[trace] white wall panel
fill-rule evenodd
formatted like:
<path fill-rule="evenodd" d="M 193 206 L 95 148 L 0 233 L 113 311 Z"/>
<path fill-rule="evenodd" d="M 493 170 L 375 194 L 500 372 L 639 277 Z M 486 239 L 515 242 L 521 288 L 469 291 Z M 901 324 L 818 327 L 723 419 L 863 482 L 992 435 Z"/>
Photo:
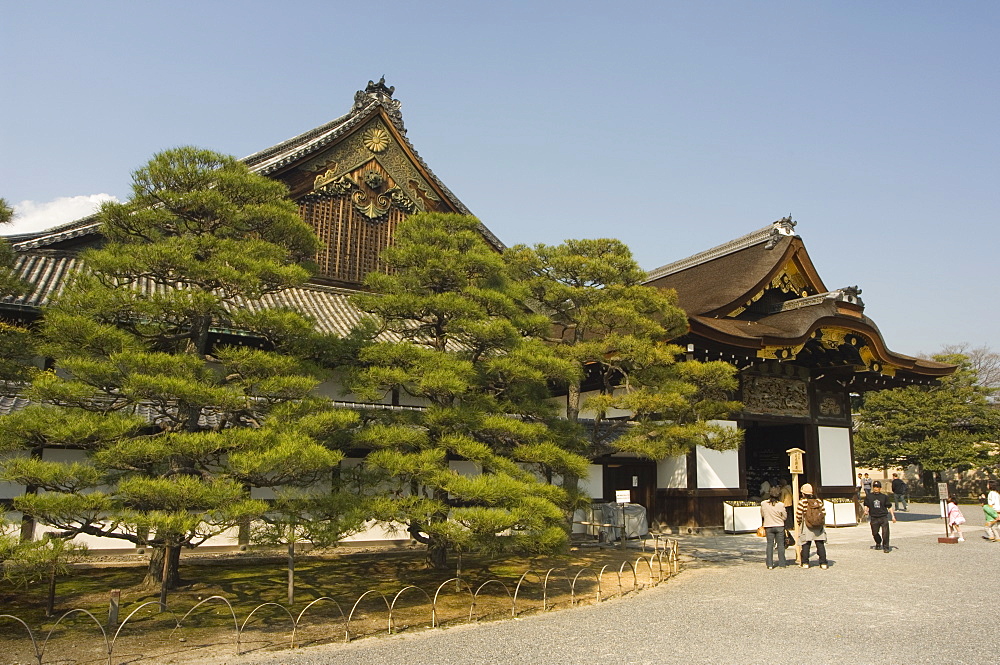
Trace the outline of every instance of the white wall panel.
<path fill-rule="evenodd" d="M 687 488 L 688 484 L 687 465 L 687 456 L 678 456 L 664 459 L 657 461 L 657 488 Z"/>
<path fill-rule="evenodd" d="M 588 472 L 587 476 L 579 480 L 579 488 L 582 494 L 594 498 L 603 497 L 603 465 L 591 464 L 588 468 Z"/>
<path fill-rule="evenodd" d="M 818 427 L 819 442 L 820 468 L 821 482 L 822 486 L 851 486 L 855 484 L 850 442 L 850 429 L 845 427 Z"/>
<path fill-rule="evenodd" d="M 700 446 L 696 448 L 697 488 L 740 488 L 739 450 L 717 451 Z M 710 421 L 714 424 L 734 429 L 738 427 L 735 421 L 720 421 Z"/>
<path fill-rule="evenodd" d="M 27 486 L 4 481 L 0 481 L 0 499 L 11 499 L 23 494 Z M 15 457 L 27 457 L 28 453 L 24 451 L 18 451 L 0 456 L 0 460 Z"/>

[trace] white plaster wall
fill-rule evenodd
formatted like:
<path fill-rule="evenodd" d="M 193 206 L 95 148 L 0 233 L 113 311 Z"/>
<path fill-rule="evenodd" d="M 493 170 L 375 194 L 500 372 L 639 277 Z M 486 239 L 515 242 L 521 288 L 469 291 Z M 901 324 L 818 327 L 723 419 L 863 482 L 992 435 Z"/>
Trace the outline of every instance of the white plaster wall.
<path fill-rule="evenodd" d="M 449 460 L 449 468 L 460 475 L 471 478 L 479 475 L 481 471 L 480 466 L 475 462 L 464 460 Z"/>
<path fill-rule="evenodd" d="M 818 427 L 820 463 L 821 486 L 851 486 L 855 484 L 850 442 L 850 429 L 845 427 Z"/>
<path fill-rule="evenodd" d="M 696 450 L 696 455 L 698 488 L 740 488 L 739 450 L 717 451 L 698 446 Z M 716 425 L 736 429 L 738 424 L 734 421 L 721 421 L 710 421 Z"/>
<path fill-rule="evenodd" d="M 555 406 L 558 417 L 562 418 L 566 418 L 567 412 L 567 396 L 561 396 L 549 398 L 546 401 Z"/>
<path fill-rule="evenodd" d="M 4 481 L 0 481 L 0 499 L 12 499 L 23 494 L 27 486 Z M 17 451 L 0 456 L 0 462 L 4 459 L 9 459 L 15 457 L 27 457 L 29 453 L 22 451 Z"/>
<path fill-rule="evenodd" d="M 587 408 L 586 402 L 591 397 L 599 396 L 601 391 L 589 391 L 581 393 L 581 408 L 579 418 L 592 419 L 596 417 L 596 412 Z M 631 411 L 616 409 L 611 409 L 604 416 L 609 418 L 628 417 L 632 415 Z M 564 402 L 565 405 L 565 398 L 563 398 Z"/>
<path fill-rule="evenodd" d="M 210 538 L 202 544 L 202 547 L 234 547 L 238 545 L 239 527 L 233 527 L 221 533 Z"/>
<path fill-rule="evenodd" d="M 603 497 L 603 465 L 591 464 L 588 468 L 588 475 L 579 480 L 579 488 L 582 494 L 594 498 Z"/>
<path fill-rule="evenodd" d="M 48 448 L 43 451 L 42 458 L 45 461 L 64 463 L 83 462 L 87 461 L 87 456 L 85 452 L 81 450 L 68 449 Z"/>
<path fill-rule="evenodd" d="M 410 538 L 404 524 L 388 525 L 381 525 L 375 522 L 368 522 L 363 530 L 356 534 L 345 538 L 340 541 L 346 543 L 350 542 L 383 541 L 408 541 Z"/>
<path fill-rule="evenodd" d="M 688 484 L 687 467 L 687 456 L 678 456 L 664 459 L 657 461 L 657 488 L 687 488 Z"/>

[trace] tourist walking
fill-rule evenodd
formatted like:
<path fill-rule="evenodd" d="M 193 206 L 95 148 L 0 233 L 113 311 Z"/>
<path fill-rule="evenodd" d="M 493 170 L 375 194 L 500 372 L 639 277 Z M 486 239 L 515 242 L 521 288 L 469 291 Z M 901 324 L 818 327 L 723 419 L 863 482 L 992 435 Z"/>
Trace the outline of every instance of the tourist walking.
<path fill-rule="evenodd" d="M 828 568 L 826 549 L 827 534 L 825 527 L 825 512 L 822 501 L 815 494 L 811 484 L 805 483 L 800 490 L 802 495 L 796 508 L 796 520 L 799 525 L 798 536 L 801 549 L 800 568 L 809 568 L 810 545 L 815 542 L 819 566 L 822 570 Z"/>
<path fill-rule="evenodd" d="M 786 512 L 785 507 L 780 500 L 781 496 L 781 488 L 772 486 L 769 490 L 769 498 L 761 502 L 761 509 L 762 524 L 765 529 L 766 541 L 766 568 L 770 570 L 775 568 L 773 555 L 776 547 L 777 549 L 779 567 L 786 567 L 785 548 L 785 526 Z"/>
<path fill-rule="evenodd" d="M 856 483 L 854 500 L 856 512 L 856 518 L 859 523 L 863 521 L 864 512 L 862 503 L 863 499 L 863 474 L 858 472 L 857 477 L 857 483 Z"/>
<path fill-rule="evenodd" d="M 862 486 L 864 490 L 866 496 L 872 493 L 873 485 L 873 480 L 870 478 L 868 473 L 865 473 L 862 480 Z M 879 483 L 880 487 L 882 485 Z"/>
<path fill-rule="evenodd" d="M 961 525 L 965 523 L 966 519 L 959 507 L 955 498 L 949 497 L 947 504 L 947 518 L 949 529 L 949 536 L 957 538 L 959 542 L 964 542 L 964 538 L 961 529 Z"/>
<path fill-rule="evenodd" d="M 907 497 L 908 487 L 904 480 L 901 479 L 897 473 L 893 473 L 892 476 L 891 488 L 893 495 L 894 506 L 895 510 L 907 511 Z M 902 503 L 902 508 L 900 508 L 900 503 Z"/>
<path fill-rule="evenodd" d="M 996 481 L 990 481 L 987 485 L 988 491 L 987 500 L 990 506 L 1000 515 L 1000 491 L 998 491 L 998 487 Z"/>
<path fill-rule="evenodd" d="M 895 511 L 887 495 L 881 492 L 881 481 L 873 481 L 871 493 L 867 494 L 864 501 L 864 510 L 869 519 L 872 533 L 875 544 L 871 549 L 882 549 L 886 554 L 891 551 L 889 540 L 890 535 L 889 518 L 891 514 L 891 522 L 896 523 Z"/>
<path fill-rule="evenodd" d="M 984 514 L 986 534 L 982 538 L 995 542 L 1000 540 L 1000 514 L 988 502 L 988 497 L 982 493 L 979 497 Z"/>

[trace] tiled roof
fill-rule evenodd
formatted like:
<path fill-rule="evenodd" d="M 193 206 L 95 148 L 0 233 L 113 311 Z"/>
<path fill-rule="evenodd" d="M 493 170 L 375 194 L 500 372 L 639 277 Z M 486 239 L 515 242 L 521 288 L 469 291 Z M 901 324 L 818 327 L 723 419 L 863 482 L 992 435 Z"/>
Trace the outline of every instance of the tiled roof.
<path fill-rule="evenodd" d="M 345 336 L 365 315 L 350 304 L 349 299 L 356 291 L 328 286 L 308 284 L 266 295 L 258 300 L 237 299 L 233 304 L 232 308 L 259 311 L 270 309 L 288 308 L 314 318 L 317 331 Z M 36 309 L 46 306 L 62 291 L 70 275 L 81 269 L 82 263 L 78 257 L 64 252 L 45 251 L 37 253 L 20 253 L 16 258 L 15 267 L 20 277 L 29 283 L 31 289 L 23 296 L 0 298 L 0 307 L 11 307 L 21 309 Z M 151 281 L 143 281 L 138 287 L 148 294 L 159 288 Z M 382 335 L 386 341 L 398 339 L 388 332 Z"/>
<path fill-rule="evenodd" d="M 99 234 L 100 226 L 95 214 L 90 216 L 38 232 L 8 236 L 7 238 L 15 251 L 25 251 L 53 245 L 54 244 L 82 236 Z"/>

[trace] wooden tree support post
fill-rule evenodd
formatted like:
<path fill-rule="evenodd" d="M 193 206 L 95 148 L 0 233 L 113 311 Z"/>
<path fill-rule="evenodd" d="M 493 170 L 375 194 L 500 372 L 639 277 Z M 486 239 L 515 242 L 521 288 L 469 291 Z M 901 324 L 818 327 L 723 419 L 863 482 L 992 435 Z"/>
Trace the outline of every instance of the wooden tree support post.
<path fill-rule="evenodd" d="M 172 545 L 165 544 L 160 594 L 159 599 L 159 610 L 161 613 L 166 611 L 166 604 L 169 579 L 169 571 L 172 554 Z"/>
<path fill-rule="evenodd" d="M 118 624 L 120 601 L 121 589 L 111 589 L 110 596 L 108 618 L 108 622 L 107 626 L 109 630 L 114 630 Z"/>

